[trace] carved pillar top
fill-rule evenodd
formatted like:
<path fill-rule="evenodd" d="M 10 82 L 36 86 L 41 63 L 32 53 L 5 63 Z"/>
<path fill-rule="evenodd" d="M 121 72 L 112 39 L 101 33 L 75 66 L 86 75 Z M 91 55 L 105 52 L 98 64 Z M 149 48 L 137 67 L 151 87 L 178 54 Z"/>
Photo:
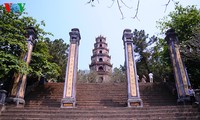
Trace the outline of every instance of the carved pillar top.
<path fill-rule="evenodd" d="M 178 43 L 178 41 L 177 34 L 176 34 L 174 29 L 171 29 L 167 30 L 165 39 L 169 45 L 172 41 L 174 41 L 172 42 Z"/>
<path fill-rule="evenodd" d="M 132 34 L 130 29 L 125 29 L 123 32 L 122 40 L 125 42 L 123 43 L 127 42 L 131 42 L 132 44 L 133 40 L 133 32 Z"/>
<path fill-rule="evenodd" d="M 32 44 L 35 44 L 35 39 L 37 39 L 37 32 L 34 27 L 30 26 L 31 27 L 26 28 L 27 33 L 26 36 L 26 37 L 29 42 L 30 40 Z"/>
<path fill-rule="evenodd" d="M 81 38 L 80 33 L 78 28 L 74 28 L 70 30 L 72 31 L 70 33 L 69 31 L 70 39 L 70 43 L 73 44 L 78 44 L 79 46 L 80 40 Z"/>

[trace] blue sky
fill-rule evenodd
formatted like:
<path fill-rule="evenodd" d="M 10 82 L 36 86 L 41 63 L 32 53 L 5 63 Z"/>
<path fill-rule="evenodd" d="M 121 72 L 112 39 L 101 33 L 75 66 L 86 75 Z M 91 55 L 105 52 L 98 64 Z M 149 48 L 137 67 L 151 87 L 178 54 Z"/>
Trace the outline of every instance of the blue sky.
<path fill-rule="evenodd" d="M 25 7 L 25 11 L 29 13 L 27 14 L 40 21 L 44 20 L 46 24 L 44 28 L 45 31 L 53 33 L 54 37 L 50 37 L 52 40 L 61 38 L 65 40 L 66 43 L 69 43 L 69 33 L 72 28 L 79 28 L 81 35 L 81 40 L 79 50 L 79 69 L 86 70 L 84 69 L 89 69 L 89 65 L 91 61 L 92 50 L 94 47 L 95 38 L 101 35 L 106 36 L 108 45 L 110 51 L 111 59 L 111 64 L 113 64 L 113 67 L 118 67 L 122 64 L 124 64 L 124 53 L 122 37 L 122 33 L 125 28 L 143 30 L 151 36 L 156 35 L 160 32 L 158 28 L 156 28 L 156 21 L 157 21 L 167 15 L 171 11 L 175 8 L 172 1 L 168 6 L 165 13 L 165 5 L 169 0 L 140 0 L 140 5 L 138 15 L 139 20 L 130 18 L 134 16 L 137 3 L 137 0 L 123 0 L 130 6 L 134 8 L 128 9 L 122 5 L 123 14 L 124 12 L 125 19 L 121 20 L 121 14 L 119 12 L 116 1 L 111 8 L 108 7 L 112 4 L 112 0 L 99 0 L 100 3 L 95 3 L 95 7 L 90 7 L 92 6 L 86 3 L 90 0 L 0 0 L 0 4 L 9 3 L 26 3 Z M 200 4 L 199 0 L 179 0 L 183 6 L 190 5 L 197 5 L 197 8 L 200 8 Z"/>

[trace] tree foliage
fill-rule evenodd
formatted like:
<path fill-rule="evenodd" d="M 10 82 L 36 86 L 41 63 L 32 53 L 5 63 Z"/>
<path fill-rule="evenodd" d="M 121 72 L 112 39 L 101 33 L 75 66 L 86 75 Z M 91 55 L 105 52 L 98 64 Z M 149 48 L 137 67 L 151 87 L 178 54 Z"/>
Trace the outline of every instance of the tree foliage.
<path fill-rule="evenodd" d="M 183 59 L 187 68 L 189 77 L 192 83 L 192 84 L 199 85 L 200 85 L 200 83 L 198 79 L 200 74 L 200 69 L 199 71 L 200 65 L 199 67 L 200 59 L 199 53 L 200 49 L 199 35 L 200 33 L 200 10 L 198 9 L 194 6 L 190 6 L 184 7 L 180 5 L 177 3 L 175 7 L 175 10 L 172 12 L 166 17 L 158 22 L 160 28 L 162 33 L 166 31 L 167 29 L 171 28 L 175 29 L 176 32 L 180 43 L 180 51 Z M 167 46 L 166 44 L 162 46 L 164 47 Z"/>
<path fill-rule="evenodd" d="M 123 71 L 123 66 L 120 66 L 120 68 L 115 67 L 113 70 L 112 77 L 111 76 L 111 81 L 115 83 L 126 82 L 126 74 L 124 70 Z"/>
<path fill-rule="evenodd" d="M 59 75 L 59 68 L 57 64 L 52 62 L 48 61 L 51 56 L 48 51 L 47 43 L 43 42 L 44 38 L 44 36 L 52 33 L 45 32 L 41 27 L 41 25 L 45 25 L 43 21 L 42 21 L 40 25 L 34 18 L 25 16 L 24 13 L 18 13 L 16 14 L 11 12 L 7 12 L 3 6 L 1 4 L 0 9 L 0 10 L 4 12 L 0 15 L 0 80 L 2 81 L 11 80 L 14 73 L 27 74 L 31 76 L 36 76 L 38 77 L 46 75 L 46 74 L 54 78 Z M 26 32 L 26 28 L 30 26 L 32 26 L 36 29 L 38 38 L 37 40 L 38 42 L 36 46 L 35 45 L 32 55 L 32 59 L 29 67 L 24 61 L 24 57 L 27 51 L 27 45 L 25 36 Z"/>
<path fill-rule="evenodd" d="M 165 17 L 161 20 L 158 23 L 162 33 L 163 33 L 167 30 L 171 28 L 175 29 L 176 32 L 180 42 L 190 40 L 191 38 L 194 34 L 193 30 L 197 28 L 195 27 L 198 26 L 200 22 L 200 10 L 197 9 L 194 5 L 185 7 L 185 8 L 177 3 L 175 5 L 175 10 L 168 15 L 169 16 Z"/>
<path fill-rule="evenodd" d="M 98 82 L 98 80 L 97 75 L 98 75 L 96 71 L 91 71 L 83 70 L 79 70 L 78 72 L 78 76 L 77 81 L 80 83 L 94 83 Z"/>
<path fill-rule="evenodd" d="M 69 47 L 69 44 L 64 43 L 64 40 L 62 39 L 55 39 L 54 41 L 50 41 L 50 39 L 46 38 L 45 42 L 48 44 L 49 53 L 52 57 L 49 60 L 49 61 L 57 64 L 60 68 L 59 74 L 60 74 L 57 79 L 57 80 L 61 82 L 62 81 L 64 81 L 65 77 L 67 63 L 68 59 L 68 55 L 67 51 Z"/>
<path fill-rule="evenodd" d="M 61 71 L 59 66 L 55 62 L 51 62 L 50 60 L 52 57 L 49 53 L 48 45 L 47 43 L 42 41 L 38 41 L 37 45 L 36 45 L 34 50 L 32 54 L 32 59 L 30 65 L 30 67 L 34 70 L 32 70 L 31 74 L 35 76 L 42 76 L 49 80 L 56 81 L 57 81 L 57 77 L 60 75 L 60 71 Z"/>
<path fill-rule="evenodd" d="M 26 45 L 24 34 L 26 33 L 23 24 L 22 20 L 19 20 L 19 15 L 18 15 L 11 13 L 7 13 L 3 7 L 4 6 L 0 6 L 0 10 L 3 10 L 4 14 L 1 14 L 0 19 L 0 76 L 1 80 L 2 80 L 6 79 L 9 75 L 11 73 L 18 71 L 24 74 L 28 72 L 26 68 L 27 68 L 25 63 L 23 61 L 23 57 L 25 54 L 27 50 Z"/>
<path fill-rule="evenodd" d="M 102 80 L 98 78 L 98 73 L 95 71 L 79 70 L 78 73 L 78 77 L 77 79 L 79 83 L 101 83 L 104 81 L 100 81 Z M 120 66 L 120 68 L 115 67 L 113 70 L 113 72 L 107 75 L 111 78 L 110 79 L 108 77 L 107 79 L 109 79 L 109 80 L 109 83 L 117 83 L 126 82 L 126 76 L 125 71 L 123 66 Z M 108 80 L 106 80 L 107 82 Z"/>
<path fill-rule="evenodd" d="M 160 81 L 166 79 L 170 79 L 174 77 L 172 76 L 173 72 L 171 67 L 170 54 L 169 56 L 168 46 L 166 44 L 165 40 L 160 38 L 159 38 L 157 42 L 156 42 L 154 47 L 152 48 L 151 53 L 151 58 L 149 60 L 152 72 L 154 73 L 154 80 L 156 81 Z"/>
<path fill-rule="evenodd" d="M 150 49 L 152 44 L 157 41 L 157 37 L 153 36 L 149 38 L 149 35 L 144 32 L 146 31 L 142 30 L 138 31 L 136 28 L 133 32 L 133 44 L 135 45 L 135 49 L 134 50 L 136 54 L 135 57 L 136 55 L 137 61 L 136 63 L 137 67 L 137 72 L 139 76 L 146 75 L 148 75 L 152 69 L 152 63 L 150 63 L 151 55 L 152 51 Z"/>

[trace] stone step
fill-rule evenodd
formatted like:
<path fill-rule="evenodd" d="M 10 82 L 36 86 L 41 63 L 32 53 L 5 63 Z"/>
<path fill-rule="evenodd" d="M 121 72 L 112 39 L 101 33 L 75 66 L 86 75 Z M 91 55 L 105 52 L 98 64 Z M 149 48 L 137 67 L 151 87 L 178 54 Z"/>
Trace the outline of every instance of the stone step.
<path fill-rule="evenodd" d="M 77 84 L 77 95 L 76 97 L 77 101 L 77 105 L 82 106 L 93 106 L 96 104 L 98 106 L 100 105 L 115 106 L 117 102 L 122 104 L 123 102 L 123 107 L 126 103 L 128 98 L 127 97 L 127 88 L 126 84 L 99 84 L 93 83 L 95 84 Z M 28 98 L 26 103 L 30 106 L 39 105 L 47 105 L 51 106 L 53 102 L 57 102 L 56 106 L 61 101 L 63 92 L 63 87 L 60 87 L 65 84 L 58 83 L 60 84 L 58 84 L 49 83 L 40 89 L 45 88 L 45 89 L 41 94 L 41 90 L 33 92 L 32 94 L 36 94 L 36 96 L 33 95 L 29 97 Z M 170 94 L 162 93 L 162 96 L 159 91 L 151 90 L 158 87 L 157 84 L 142 84 L 139 86 L 143 88 L 140 90 L 141 99 L 143 100 L 144 105 L 150 106 L 153 105 L 163 105 L 176 104 L 176 100 L 171 98 Z M 95 104 L 91 101 L 96 101 Z M 109 89 L 113 89 L 114 90 L 109 90 Z M 113 105 L 110 104 L 114 103 L 113 104 Z M 50 90 L 52 91 L 47 91 Z M 36 101 L 38 102 L 33 102 Z"/>
<path fill-rule="evenodd" d="M 6 111 L 26 111 L 30 110 L 35 111 L 76 111 L 74 112 L 79 111 L 83 111 L 81 110 L 88 111 L 102 112 L 106 111 L 104 112 L 113 111 L 119 111 L 123 112 L 132 111 L 161 111 L 159 112 L 166 111 L 170 111 L 168 112 L 175 111 L 189 111 L 187 110 L 191 111 L 196 110 L 199 108 L 194 108 L 190 105 L 185 105 L 185 107 L 183 106 L 156 106 L 146 107 L 138 108 L 122 107 L 117 107 L 101 108 L 96 109 L 92 108 L 93 109 L 89 108 L 83 108 L 85 109 L 79 108 L 78 107 L 76 108 L 67 109 L 58 107 L 59 108 L 52 107 L 48 107 L 48 109 L 45 109 L 47 108 L 42 106 L 38 107 L 31 107 L 33 108 L 27 107 L 22 108 L 18 107 L 6 107 Z"/>
<path fill-rule="evenodd" d="M 121 112 L 120 110 L 118 111 L 114 111 L 104 112 L 100 111 L 102 112 L 98 112 L 94 111 L 96 112 L 88 111 L 74 112 L 58 111 L 50 111 L 46 112 L 42 111 L 29 112 L 31 111 L 27 112 L 26 111 L 20 112 L 16 112 L 15 110 L 15 113 L 11 112 L 6 112 L 4 113 L 3 111 L 2 116 L 8 116 L 12 114 L 13 115 L 17 116 L 24 115 L 24 116 L 29 115 L 27 116 L 32 115 L 47 115 L 51 116 L 49 115 L 60 116 L 65 115 L 67 114 L 68 116 L 85 115 L 83 116 L 89 115 L 87 116 L 92 115 L 122 115 L 127 116 L 131 115 L 138 116 L 153 115 L 157 116 L 155 115 L 166 115 L 167 113 L 167 117 L 169 115 L 175 115 L 173 114 L 180 115 L 188 116 L 193 115 L 199 115 L 199 112 L 191 111 L 186 111 L 182 112 L 178 111 L 170 111 L 164 112 L 152 111 L 146 112 L 148 111 L 131 111 Z"/>
<path fill-rule="evenodd" d="M 170 110 L 177 110 L 175 109 L 180 110 L 196 109 L 198 108 L 194 108 L 190 105 L 175 105 L 177 106 L 172 105 L 168 105 L 166 106 L 156 106 L 146 107 L 138 108 L 122 107 L 124 108 L 119 107 L 102 109 L 96 109 L 99 110 L 157 110 L 159 109 L 164 110 L 164 109 L 168 110 L 172 109 Z M 7 105 L 6 108 L 6 110 L 30 110 L 28 109 L 37 110 L 46 110 L 46 108 L 40 107 L 32 107 L 34 108 L 26 107 L 16 107 L 13 105 Z M 61 108 L 57 108 L 49 107 L 48 110 L 84 110 L 80 108 L 73 108 L 69 109 Z M 95 110 L 93 109 L 86 109 L 88 108 L 84 109 L 85 110 Z"/>
<path fill-rule="evenodd" d="M 181 116 L 179 117 L 166 117 L 150 118 L 151 117 L 143 118 L 145 117 L 141 118 L 134 118 L 136 117 L 132 118 L 114 118 L 116 117 L 110 118 L 82 118 L 84 117 L 78 118 L 79 117 L 75 118 L 57 118 L 54 120 L 161 120 L 159 119 L 166 120 L 199 120 L 199 117 L 191 116 L 189 117 Z M 53 120 L 55 119 L 47 118 L 37 118 L 39 117 L 35 118 L 28 118 L 16 117 L 14 118 L 9 118 L 9 120 L 42 120 L 40 119 L 45 120 L 49 120 L 49 119 Z M 7 116 L 6 118 L 1 118 L 1 120 L 8 120 Z"/>
<path fill-rule="evenodd" d="M 12 117 L 11 114 L 3 114 L 1 115 L 1 119 L 5 118 L 9 119 L 14 117 L 15 118 L 20 118 L 18 117 L 25 118 L 37 118 L 44 119 L 42 118 L 59 119 L 67 119 L 84 118 L 90 119 L 93 118 L 107 119 L 114 118 L 122 118 L 135 119 L 139 118 L 144 119 L 158 119 L 169 118 L 173 118 L 175 116 L 184 116 L 184 118 L 187 118 L 187 115 L 190 119 L 190 116 L 197 119 L 198 118 L 200 118 L 199 115 L 199 113 L 191 112 L 185 112 L 179 113 L 181 112 L 174 112 L 170 114 L 168 112 L 166 116 L 166 113 L 147 113 L 135 114 L 131 112 L 129 113 L 123 113 L 121 114 L 117 112 L 118 113 L 110 113 L 112 114 L 106 113 L 91 113 L 71 114 L 67 114 L 67 115 L 64 113 L 57 113 L 56 115 L 52 113 L 32 113 L 26 114 L 20 113 L 16 114 L 12 114 Z"/>
<path fill-rule="evenodd" d="M 26 104 L 24 108 L 10 107 L 8 106 L 5 111 L 1 112 L 0 120 L 14 120 L 18 119 L 29 120 L 43 119 L 62 120 L 68 119 L 73 120 L 132 120 L 156 120 L 160 119 L 165 120 L 200 120 L 200 114 L 197 109 L 193 108 L 189 105 L 183 106 L 176 106 L 176 97 L 171 95 L 165 87 L 164 84 L 158 83 L 149 83 L 143 84 L 139 83 L 140 94 L 143 101 L 144 107 L 142 108 L 127 108 L 127 96 L 128 96 L 126 84 L 101 84 L 97 83 L 91 84 L 77 84 L 76 88 L 76 97 L 77 103 L 76 108 L 66 109 L 60 108 L 63 94 L 64 83 L 48 83 L 45 85 L 37 88 L 26 97 Z"/>

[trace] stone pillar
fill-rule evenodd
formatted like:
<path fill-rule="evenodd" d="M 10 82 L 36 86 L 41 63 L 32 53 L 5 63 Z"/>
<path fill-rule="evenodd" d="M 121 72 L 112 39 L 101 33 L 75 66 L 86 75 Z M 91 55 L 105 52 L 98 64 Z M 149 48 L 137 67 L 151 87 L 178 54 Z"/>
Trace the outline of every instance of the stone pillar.
<path fill-rule="evenodd" d="M 165 40 L 167 41 L 170 55 L 172 64 L 173 66 L 174 75 L 177 91 L 178 97 L 177 102 L 184 102 L 188 100 L 189 99 L 188 86 L 190 86 L 190 82 L 187 76 L 187 72 L 184 65 L 182 60 L 181 57 L 178 44 L 178 39 L 176 33 L 175 35 L 175 30 L 171 29 L 169 29 L 166 33 L 166 35 Z"/>
<path fill-rule="evenodd" d="M 133 34 L 130 29 L 125 29 L 123 33 L 123 37 L 122 37 L 124 45 L 125 55 L 126 70 L 128 85 L 128 107 L 143 107 L 143 103 L 141 99 L 140 98 L 139 87 L 138 82 L 136 66 L 134 58 L 134 54 L 133 39 Z"/>
<path fill-rule="evenodd" d="M 61 108 L 71 108 L 75 107 L 76 103 L 76 82 L 77 78 L 78 60 L 78 55 L 79 45 L 81 37 L 80 34 L 79 29 L 75 28 L 74 29 L 73 28 L 69 34 L 70 36 L 70 47 L 69 51 L 67 67 L 64 87 L 63 98 L 61 101 Z"/>
<path fill-rule="evenodd" d="M 24 96 L 26 88 L 26 80 L 27 74 L 23 75 L 19 73 L 18 74 L 14 74 L 14 79 L 15 77 L 13 85 L 11 92 L 11 95 L 10 95 L 13 102 L 14 102 L 18 105 L 22 104 L 23 106 L 25 103 Z M 25 63 L 26 61 L 27 66 L 27 68 L 29 64 L 31 59 L 31 55 L 33 48 L 34 43 L 35 45 L 35 39 L 37 38 L 36 31 L 34 27 L 29 27 L 25 30 L 27 30 L 27 36 L 26 34 L 27 42 L 28 52 L 26 54 L 24 58 Z"/>

